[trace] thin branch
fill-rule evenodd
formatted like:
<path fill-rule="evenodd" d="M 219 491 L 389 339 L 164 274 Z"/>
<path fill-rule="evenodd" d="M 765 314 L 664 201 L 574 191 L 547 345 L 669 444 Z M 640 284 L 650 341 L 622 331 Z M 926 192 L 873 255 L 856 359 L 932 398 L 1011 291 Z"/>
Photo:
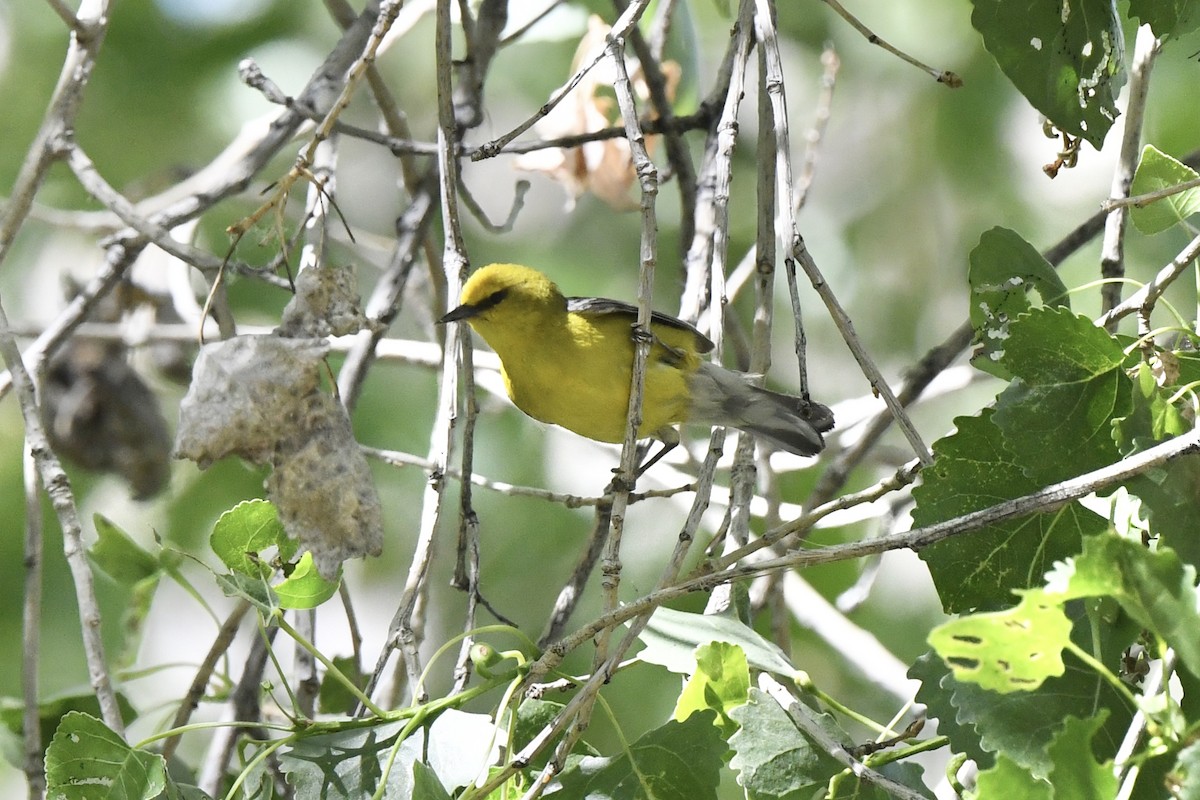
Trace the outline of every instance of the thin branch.
<path fill-rule="evenodd" d="M 1107 328 L 1111 324 L 1129 314 L 1149 309 L 1165 291 L 1200 254 L 1200 236 L 1197 236 L 1168 264 L 1162 268 L 1154 278 L 1140 289 L 1097 320 L 1097 324 Z"/>
<path fill-rule="evenodd" d="M 56 88 L 35 138 L 22 164 L 0 218 L 0 265 L 6 259 L 16 235 L 24 221 L 52 163 L 59 156 L 55 144 L 66 131 L 72 130 L 90 77 L 107 30 L 109 6 L 109 0 L 83 0 L 78 13 L 70 23 L 74 31 Z"/>
<path fill-rule="evenodd" d="M 470 155 L 472 162 L 494 157 L 507 145 L 529 129 L 548 114 L 582 81 L 583 77 L 604 59 L 608 54 L 606 48 L 601 48 L 588 62 L 583 64 L 571 78 L 551 96 L 549 100 L 530 117 L 515 128 L 502 136 L 485 143 Z M 639 0 L 630 5 L 615 21 L 609 35 L 614 38 L 623 38 L 637 22 L 649 4 L 649 0 Z"/>
<path fill-rule="evenodd" d="M 798 262 L 821 299 L 871 387 L 884 401 L 916 454 L 925 463 L 932 463 L 932 455 L 854 330 L 853 324 L 821 273 L 800 234 L 796 223 L 792 193 L 793 182 L 791 165 L 786 102 L 783 93 L 783 72 L 776 31 L 771 16 L 771 5 L 765 0 L 756 0 L 755 26 L 760 42 L 766 53 L 767 76 L 766 87 L 771 100 L 776 130 L 776 156 L 780 163 L 777 184 L 783 212 L 780 216 L 779 237 L 790 250 L 791 256 L 787 261 L 790 288 L 793 292 L 793 310 L 796 317 L 797 349 L 803 392 L 801 396 L 807 398 L 807 382 L 800 307 L 794 295 L 794 265 Z"/>
<path fill-rule="evenodd" d="M 1109 195 L 1115 198 L 1126 197 L 1132 183 L 1139 156 L 1142 126 L 1144 122 L 1150 75 L 1162 43 L 1152 33 L 1149 25 L 1141 25 L 1137 33 L 1134 53 L 1129 69 L 1129 97 L 1124 115 L 1124 131 Z M 1113 208 L 1106 221 L 1100 264 L 1102 278 L 1107 280 L 1101 285 L 1102 311 L 1107 313 L 1120 303 L 1123 283 L 1119 280 L 1125 275 L 1124 256 L 1124 239 L 1129 213 L 1127 207 L 1120 206 Z M 1115 318 L 1105 327 L 1111 332 L 1115 331 L 1117 323 Z"/>
<path fill-rule="evenodd" d="M 725 582 L 749 578 L 774 571 L 800 569 L 904 549 L 919 550 L 942 541 L 1035 513 L 1049 512 L 1094 492 L 1101 491 L 1183 457 L 1200 453 L 1200 427 L 1110 465 L 1050 486 L 1025 496 L 1009 500 L 935 524 L 881 537 L 822 547 L 797 549 L 782 556 L 750 564 L 723 564 L 731 558 L 705 565 L 677 583 L 628 602 L 615 612 L 602 615 L 549 648 L 531 668 L 531 675 L 541 675 L 556 667 L 565 656 L 607 627 L 620 625 L 652 609 L 696 591 L 708 591 Z M 749 547 L 760 549 L 806 527 L 809 521 L 802 516 L 769 531 Z M 749 552 L 735 554 L 739 560 Z"/>
<path fill-rule="evenodd" d="M 23 467 L 25 510 L 25 533 L 24 554 L 25 580 L 23 598 L 22 661 L 22 732 L 25 752 L 24 769 L 30 800 L 39 800 L 45 796 L 46 784 L 40 715 L 39 669 L 41 650 L 41 631 L 44 547 L 43 542 L 44 524 L 41 501 L 41 489 L 36 462 L 27 439 L 23 449 Z"/>
<path fill-rule="evenodd" d="M 789 689 L 778 682 L 773 676 L 764 672 L 759 677 L 759 686 L 776 701 L 796 725 L 804 737 L 817 744 L 829 755 L 849 768 L 852 773 L 864 783 L 884 790 L 899 800 L 923 800 L 926 795 L 897 782 L 872 769 L 851 756 L 812 715 L 812 710 L 796 699 Z"/>
<path fill-rule="evenodd" d="M 0 304 L 0 353 L 8 368 L 13 381 L 26 430 L 25 436 L 43 485 L 58 518 L 63 538 L 64 553 L 71 571 L 78 606 L 82 638 L 91 686 L 98 702 L 105 725 L 119 735 L 124 735 L 124 724 L 109 671 L 100 629 L 101 614 L 95 594 L 93 577 L 83 543 L 83 531 L 73 493 L 67 476 L 48 441 L 41 422 L 34 385 L 11 332 L 6 314 Z"/>
<path fill-rule="evenodd" d="M 1111 211 L 1115 209 L 1129 207 L 1141 208 L 1163 199 L 1200 187 L 1200 176 L 1171 186 L 1139 195 L 1127 197 L 1112 197 L 1102 202 L 1101 207 L 1103 211 Z"/>
<path fill-rule="evenodd" d="M 61 0 L 46 0 L 52 9 L 69 28 L 77 34 L 85 33 L 87 29 L 86 26 L 66 4 Z"/>
<path fill-rule="evenodd" d="M 950 88 L 960 88 L 963 84 L 961 77 L 952 71 L 933 68 L 923 63 L 885 41 L 867 27 L 836 0 L 822 0 L 862 35 L 871 44 L 878 46 L 893 55 L 927 73 L 938 82 L 943 84 Z"/>

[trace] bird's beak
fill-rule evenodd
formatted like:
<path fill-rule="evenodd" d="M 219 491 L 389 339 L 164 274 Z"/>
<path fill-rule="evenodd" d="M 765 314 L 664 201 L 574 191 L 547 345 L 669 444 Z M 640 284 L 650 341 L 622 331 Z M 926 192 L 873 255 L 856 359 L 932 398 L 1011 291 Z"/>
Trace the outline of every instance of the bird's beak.
<path fill-rule="evenodd" d="M 470 319 L 479 313 L 479 309 L 472 305 L 464 304 L 450 311 L 438 320 L 438 324 L 442 324 Z"/>

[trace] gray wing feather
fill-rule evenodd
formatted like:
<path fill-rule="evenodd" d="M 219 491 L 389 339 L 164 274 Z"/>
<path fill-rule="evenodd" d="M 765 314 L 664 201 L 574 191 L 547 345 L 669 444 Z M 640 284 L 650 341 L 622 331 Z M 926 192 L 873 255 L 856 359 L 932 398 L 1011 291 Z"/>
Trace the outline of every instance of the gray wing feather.
<path fill-rule="evenodd" d="M 638 310 L 636 306 L 625 302 L 606 298 L 584 297 L 569 297 L 567 301 L 568 312 L 596 315 L 616 315 L 628 318 L 631 325 L 636 321 Z M 703 353 L 711 352 L 715 345 L 694 326 L 682 320 L 660 312 L 652 311 L 652 322 L 689 332 L 697 338 L 697 351 Z"/>

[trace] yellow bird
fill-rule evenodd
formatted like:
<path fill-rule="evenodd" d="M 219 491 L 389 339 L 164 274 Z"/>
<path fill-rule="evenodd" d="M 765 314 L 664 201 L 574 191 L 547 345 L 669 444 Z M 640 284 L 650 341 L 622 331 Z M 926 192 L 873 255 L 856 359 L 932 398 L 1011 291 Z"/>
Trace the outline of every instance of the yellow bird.
<path fill-rule="evenodd" d="M 549 278 L 534 269 L 514 264 L 491 264 L 475 272 L 463 287 L 459 306 L 441 318 L 440 323 L 466 320 L 499 356 L 507 392 L 517 407 L 535 419 L 560 426 L 591 439 L 615 444 L 624 440 L 634 355 L 632 329 L 638 314 L 635 306 L 607 298 L 566 298 Z M 639 438 L 655 437 L 671 448 L 680 441 L 676 426 L 682 423 L 740 428 L 798 455 L 815 455 L 824 448 L 822 433 L 833 429 L 833 413 L 824 405 L 753 386 L 745 374 L 728 370 L 701 357 L 715 345 L 691 324 L 655 311 L 650 325 L 653 338 L 647 362 Z"/>

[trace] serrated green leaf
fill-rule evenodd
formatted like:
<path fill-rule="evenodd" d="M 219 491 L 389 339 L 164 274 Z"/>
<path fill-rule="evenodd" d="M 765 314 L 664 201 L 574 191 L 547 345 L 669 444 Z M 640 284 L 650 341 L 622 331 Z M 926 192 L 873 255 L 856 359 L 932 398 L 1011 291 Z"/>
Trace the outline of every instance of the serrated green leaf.
<path fill-rule="evenodd" d="M 1194 180 L 1199 177 L 1195 170 L 1150 145 L 1145 145 L 1129 192 L 1131 196 L 1146 194 Z M 1147 235 L 1160 233 L 1187 219 L 1200 210 L 1200 188 L 1192 188 L 1166 197 L 1142 207 L 1133 207 L 1130 212 L 1131 218 L 1138 230 Z"/>
<path fill-rule="evenodd" d="M 1054 790 L 1048 781 L 1034 776 L 1026 769 L 1009 758 L 1005 754 L 1001 753 L 996 756 L 996 764 L 989 769 L 980 771 L 977 778 L 974 800 L 1054 800 Z"/>
<path fill-rule="evenodd" d="M 929 634 L 928 642 L 950 666 L 957 681 L 975 683 L 986 689 L 1006 693 L 1037 689 L 1047 678 L 1063 675 L 1062 651 L 1069 641 L 1072 625 L 1063 612 L 1059 600 L 1048 600 L 1040 590 L 1027 590 L 1017 606 L 1009 610 L 964 616 L 940 625 Z"/>
<path fill-rule="evenodd" d="M 1074 503 L 1053 512 L 1037 514 L 988 527 L 964 536 L 952 537 L 920 550 L 919 556 L 927 565 L 947 613 L 998 609 L 1010 604 L 1013 590 L 1041 586 L 1043 576 L 1056 562 L 1078 553 L 1084 537 L 1107 529 L 1107 520 Z M 922 482 L 913 492 L 917 504 L 912 516 L 915 526 L 929 525 L 1030 493 L 1038 488 L 1006 447 L 988 409 L 976 418 L 956 418 L 957 431 L 933 444 L 935 462 L 922 472 Z"/>
<path fill-rule="evenodd" d="M 717 715 L 715 722 L 727 737 L 737 730 L 737 724 L 730 716 L 731 710 L 746 703 L 750 684 L 750 675 L 746 655 L 739 646 L 722 642 L 712 642 L 695 649 L 695 669 L 678 698 L 672 719 L 683 721 L 696 711 L 713 710 Z"/>
<path fill-rule="evenodd" d="M 741 729 L 729 739 L 735 753 L 729 765 L 738 772 L 738 783 L 753 797 L 801 797 L 826 785 L 832 777 L 843 770 L 843 765 L 812 742 L 801 732 L 785 710 L 768 694 L 757 688 L 751 688 L 745 705 L 731 712 L 732 717 L 741 725 Z M 834 725 L 826 715 L 816 715 L 826 717 L 827 724 Z"/>
<path fill-rule="evenodd" d="M 98 537 L 96 542 L 87 550 L 89 559 L 95 567 L 118 583 L 131 588 L 143 580 L 158 576 L 161 570 L 158 559 L 139 545 L 118 526 L 97 512 L 93 518 Z"/>
<path fill-rule="evenodd" d="M 397 735 L 407 726 L 407 721 L 394 721 L 366 728 L 357 728 L 298 737 L 291 746 L 281 749 L 278 756 L 280 768 L 299 800 L 360 800 L 364 797 L 371 797 L 381 788 L 380 800 L 410 800 L 413 786 L 412 764 L 421 757 L 421 736 L 411 736 L 396 746 Z"/>
<path fill-rule="evenodd" d="M 266 578 L 273 571 L 270 565 L 251 555 L 260 553 L 273 547 L 278 548 L 283 559 L 288 561 L 294 553 L 294 544 L 287 538 L 274 505 L 266 500 L 249 500 L 241 502 L 220 516 L 210 537 L 210 545 L 216 555 L 230 570 L 252 577 Z"/>
<path fill-rule="evenodd" d="M 651 798 L 658 800 L 704 800 L 715 797 L 726 744 L 713 722 L 712 711 L 695 713 L 683 722 L 670 721 L 642 736 L 620 755 L 609 757 L 583 757 L 568 766 L 559 776 L 565 796 L 586 797 L 592 800 Z"/>
<path fill-rule="evenodd" d="M 1060 308 L 1036 308 L 1013 323 L 1003 362 L 1015 376 L 1033 386 L 1054 386 L 1097 378 L 1122 367 L 1127 358 L 1120 344 L 1113 336 L 1086 317 Z"/>
<path fill-rule="evenodd" d="M 993 754 L 983 747 L 976 727 L 966 720 L 959 722 L 957 709 L 952 702 L 957 685 L 948 666 L 936 653 L 929 651 L 918 657 L 906 673 L 909 678 L 921 682 L 914 700 L 926 706 L 928 716 L 937 720 L 939 734 L 947 736 L 952 743 L 955 752 L 964 754 L 971 758 L 982 771 L 993 764 Z"/>
<path fill-rule="evenodd" d="M 980 369 L 1002 378 L 1010 377 L 1001 363 L 1010 322 L 1032 308 L 1028 292 L 1035 290 L 1046 305 L 1070 305 L 1067 289 L 1053 268 L 1036 249 L 1015 232 L 1000 226 L 982 233 L 979 243 L 970 254 L 968 280 L 971 291 L 969 312 L 971 324 L 981 348 L 972 356 L 972 363 Z"/>
<path fill-rule="evenodd" d="M 317 607 L 332 597 L 338 590 L 339 582 L 326 580 L 318 571 L 314 563 L 311 551 L 306 551 L 287 577 L 272 587 L 281 607 L 287 609 L 308 609 Z"/>
<path fill-rule="evenodd" d="M 695 653 L 696 647 L 713 642 L 725 642 L 737 645 L 742 649 L 750 666 L 790 679 L 797 672 L 781 649 L 738 620 L 722 615 L 701 615 L 660 607 L 654 613 L 645 629 L 639 637 L 646 646 L 638 655 L 641 660 L 663 666 L 674 673 L 691 675 L 696 668 Z"/>
<path fill-rule="evenodd" d="M 1101 757 L 1110 757 L 1116 753 L 1132 715 L 1123 698 L 1103 677 L 1068 654 L 1064 657 L 1065 671 L 1063 676 L 1049 679 L 1035 691 L 1001 694 L 984 689 L 975 684 L 957 682 L 940 658 L 922 656 L 909 674 L 923 681 L 917 697 L 939 721 L 939 730 L 951 736 L 956 751 L 966 753 L 985 770 L 993 765 L 996 754 L 1003 754 L 1038 778 L 1047 779 L 1053 766 L 1048 754 L 1048 747 L 1067 716 L 1089 716 L 1104 708 L 1110 712 L 1104 727 L 1094 740 L 1094 748 Z"/>
<path fill-rule="evenodd" d="M 1103 725 L 1109 713 L 1105 708 L 1086 719 L 1071 716 L 1065 720 L 1062 730 L 1055 736 L 1048 753 L 1052 764 L 1049 781 L 1055 787 L 1054 800 L 1091 800 L 1116 796 L 1118 785 L 1117 779 L 1112 770 L 1112 762 L 1099 763 L 1092 754 L 1092 740 Z"/>
<path fill-rule="evenodd" d="M 1113 423 L 1131 413 L 1133 385 L 1122 367 L 1126 358 L 1119 342 L 1088 319 L 1064 310 L 1043 308 L 1034 310 L 1013 322 L 1002 363 L 1021 380 L 1009 386 L 999 397 L 994 418 L 1006 446 L 1038 488 L 1117 462 L 1121 456 L 1113 437 Z"/>
<path fill-rule="evenodd" d="M 151 800 L 164 791 L 166 783 L 166 761 L 159 755 L 132 749 L 123 739 L 94 717 L 78 712 L 71 712 L 64 716 L 46 753 L 47 797 L 74 800 Z"/>
<path fill-rule="evenodd" d="M 1085 543 L 1082 554 L 1060 565 L 1047 576 L 1047 593 L 1065 599 L 1110 595 L 1119 602 L 1123 610 L 1144 627 L 1163 639 L 1175 650 L 1181 664 L 1194 675 L 1200 676 L 1200 640 L 1194 633 L 1200 629 L 1200 614 L 1197 610 L 1196 571 L 1192 566 L 1183 564 L 1175 553 L 1166 548 L 1152 553 L 1139 543 L 1113 534 L 1094 538 Z"/>
<path fill-rule="evenodd" d="M 90 688 L 82 688 L 51 697 L 39 702 L 38 708 L 39 724 L 42 736 L 41 749 L 46 751 L 63 717 L 72 712 L 82 713 L 98 719 L 102 714 L 97 698 Z M 0 723 L 14 735 L 19 736 L 23 734 L 24 701 L 8 698 L 0 698 Z M 123 722 L 127 724 L 136 719 L 138 715 L 136 710 L 123 692 L 118 692 L 116 698 Z"/>
<path fill-rule="evenodd" d="M 1036 109 L 1062 130 L 1086 140 L 1099 150 L 1117 115 L 1116 100 L 1124 80 L 1123 33 L 1113 0 L 1070 0 L 1066 2 L 1045 2 L 1041 0 L 973 0 L 972 23 L 1005 75 Z"/>
<path fill-rule="evenodd" d="M 1190 32 L 1200 25 L 1200 3 L 1196 0 L 1131 0 L 1129 13 L 1143 24 L 1149 25 L 1156 37 L 1163 39 L 1170 37 L 1177 38 Z"/>

